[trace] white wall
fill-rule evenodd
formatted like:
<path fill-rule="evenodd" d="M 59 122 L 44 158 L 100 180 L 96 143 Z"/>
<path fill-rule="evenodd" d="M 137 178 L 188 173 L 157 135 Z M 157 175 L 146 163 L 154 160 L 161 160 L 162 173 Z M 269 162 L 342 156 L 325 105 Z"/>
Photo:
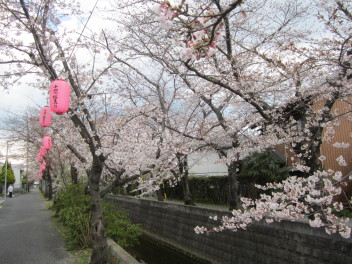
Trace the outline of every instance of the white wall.
<path fill-rule="evenodd" d="M 189 173 L 191 177 L 192 175 L 201 177 L 202 176 L 224 176 L 228 174 L 228 170 L 226 164 L 222 163 L 219 163 L 219 158 L 218 154 L 214 151 L 202 151 L 204 152 L 199 152 L 193 153 L 188 155 L 188 159 Z"/>
<path fill-rule="evenodd" d="M 14 165 L 12 168 L 14 172 L 15 178 L 16 179 L 14 184 L 14 188 L 16 189 L 18 188 L 22 188 L 21 177 L 20 170 L 22 169 L 23 171 L 23 169 L 22 165 Z"/>

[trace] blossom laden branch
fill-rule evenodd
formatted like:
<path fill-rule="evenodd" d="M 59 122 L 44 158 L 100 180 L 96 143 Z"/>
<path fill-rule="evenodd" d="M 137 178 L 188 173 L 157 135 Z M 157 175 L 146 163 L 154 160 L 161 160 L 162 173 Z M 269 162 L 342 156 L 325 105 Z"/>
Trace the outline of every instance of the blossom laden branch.
<path fill-rule="evenodd" d="M 207 228 L 198 226 L 194 229 L 197 234 L 202 234 L 208 232 L 219 232 L 225 230 L 236 231 L 240 229 L 246 230 L 247 227 L 255 222 L 265 220 L 268 224 L 275 221 L 280 222 L 284 220 L 296 221 L 308 217 L 308 222 L 310 226 L 315 228 L 324 227 L 327 234 L 339 233 L 343 238 L 351 238 L 351 228 L 349 225 L 350 218 L 338 218 L 335 213 L 343 210 L 343 206 L 341 202 L 337 202 L 333 199 L 342 192 L 341 187 L 335 182 L 341 182 L 341 172 L 323 171 L 318 171 L 308 178 L 304 178 L 293 176 L 289 178 L 281 183 L 269 183 L 263 186 L 256 185 L 257 188 L 266 191 L 272 191 L 271 195 L 265 194 L 261 194 L 259 199 L 242 198 L 242 209 L 232 211 L 232 216 L 224 216 L 220 219 L 212 216 L 211 219 L 215 221 L 220 221 L 221 225 L 212 228 L 208 230 Z"/>
<path fill-rule="evenodd" d="M 224 18 L 243 3 L 243 0 L 237 0 L 228 5 L 226 9 L 222 10 L 221 8 L 218 10 L 210 7 L 210 5 L 205 6 L 198 14 L 192 13 L 188 7 L 185 0 L 181 0 L 181 4 L 172 6 L 169 1 L 165 1 L 154 7 L 155 13 L 159 16 L 159 20 L 162 26 L 167 29 L 171 29 L 178 32 L 182 38 L 183 42 L 183 49 L 181 53 L 181 59 L 186 60 L 193 58 L 199 59 L 202 58 L 209 58 L 215 54 L 217 39 L 222 36 L 221 30 L 224 25 Z M 174 27 L 174 23 L 179 25 L 179 27 Z"/>

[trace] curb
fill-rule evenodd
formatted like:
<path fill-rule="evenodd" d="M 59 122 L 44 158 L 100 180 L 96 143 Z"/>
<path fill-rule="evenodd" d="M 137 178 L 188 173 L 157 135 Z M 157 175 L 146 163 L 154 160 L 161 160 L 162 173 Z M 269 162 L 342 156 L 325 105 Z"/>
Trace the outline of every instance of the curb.
<path fill-rule="evenodd" d="M 141 264 L 127 252 L 122 248 L 115 242 L 112 239 L 108 238 L 107 241 L 109 248 L 110 254 L 118 259 L 120 264 Z"/>

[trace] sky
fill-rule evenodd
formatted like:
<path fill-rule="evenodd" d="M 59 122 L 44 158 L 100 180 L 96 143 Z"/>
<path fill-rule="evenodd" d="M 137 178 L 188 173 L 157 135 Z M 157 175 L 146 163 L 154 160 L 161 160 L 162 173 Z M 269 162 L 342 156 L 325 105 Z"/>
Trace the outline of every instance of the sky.
<path fill-rule="evenodd" d="M 41 106 L 46 105 L 47 100 L 47 96 L 44 95 L 44 92 L 32 87 L 21 86 L 17 86 L 8 91 L 0 90 L 0 127 L 6 127 L 6 122 L 4 122 L 9 114 L 10 113 L 22 112 L 28 107 L 38 107 L 39 110 Z M 7 136 L 5 132 L 0 129 L 0 161 L 4 162 L 4 157 L 6 153 L 6 142 L 3 138 Z M 9 147 L 8 154 L 11 156 L 17 153 L 21 143 L 10 142 Z M 10 160 L 15 164 L 21 163 L 21 160 L 11 158 Z"/>
<path fill-rule="evenodd" d="M 4 158 L 6 154 L 6 140 L 3 138 L 8 138 L 8 136 L 4 130 L 1 130 L 2 128 L 6 128 L 6 123 L 5 121 L 10 114 L 14 112 L 14 114 L 23 112 L 29 107 L 37 107 L 39 114 L 39 109 L 43 106 L 47 104 L 47 96 L 45 91 L 42 91 L 36 88 L 25 85 L 16 85 L 7 90 L 0 89 L 0 161 L 4 163 Z M 22 143 L 18 142 L 11 142 L 10 140 L 8 150 L 9 160 L 14 164 L 24 163 L 21 160 L 13 158 L 12 155 L 18 154 L 20 148 Z"/>
<path fill-rule="evenodd" d="M 37 107 L 39 108 L 47 103 L 47 95 L 44 94 L 45 92 L 38 89 L 32 87 L 20 86 L 12 87 L 10 91 L 0 90 L 0 122 L 1 126 L 6 125 L 3 121 L 8 116 L 9 112 L 15 113 L 19 111 L 24 110 L 28 107 Z"/>
<path fill-rule="evenodd" d="M 45 91 L 41 91 L 34 87 L 29 87 L 25 85 L 17 85 L 12 87 L 8 90 L 4 90 L 0 88 L 0 127 L 4 125 L 4 120 L 9 112 L 16 112 L 24 110 L 28 107 L 38 107 L 38 109 L 43 106 L 47 104 L 48 96 Z M 84 11 L 88 12 L 92 10 L 97 1 L 100 5 L 106 1 L 104 0 L 80 0 L 77 2 L 81 2 L 81 6 Z M 64 20 L 64 26 L 71 28 L 78 28 L 82 27 L 82 23 L 75 18 Z M 91 20 L 87 26 L 91 27 L 96 24 L 93 21 L 95 13 L 94 12 Z M 0 75 L 4 68 L 0 67 Z"/>
<path fill-rule="evenodd" d="M 29 107 L 37 107 L 39 114 L 39 109 L 43 106 L 48 105 L 48 96 L 49 86 L 47 91 L 39 90 L 38 88 L 25 85 L 25 80 L 23 80 L 21 85 L 15 85 L 8 90 L 0 89 L 0 161 L 3 161 L 6 151 L 6 140 L 4 140 L 6 133 L 1 128 L 2 127 L 6 126 L 6 122 L 4 122 L 10 113 L 22 112 Z M 81 20 L 77 18 L 70 19 L 65 19 L 62 26 L 75 29 L 79 32 L 83 26 Z M 84 11 L 88 12 L 92 10 L 96 3 L 102 4 L 106 2 L 106 0 L 80 0 L 77 2 L 81 2 L 81 6 Z M 97 8 L 91 18 L 87 26 L 90 30 L 95 25 L 100 25 L 95 20 L 95 16 L 97 12 Z M 11 155 L 18 151 L 18 146 L 15 144 L 10 144 L 8 154 Z M 0 76 L 5 71 L 5 67 L 0 67 Z M 14 163 L 22 162 L 14 160 Z"/>

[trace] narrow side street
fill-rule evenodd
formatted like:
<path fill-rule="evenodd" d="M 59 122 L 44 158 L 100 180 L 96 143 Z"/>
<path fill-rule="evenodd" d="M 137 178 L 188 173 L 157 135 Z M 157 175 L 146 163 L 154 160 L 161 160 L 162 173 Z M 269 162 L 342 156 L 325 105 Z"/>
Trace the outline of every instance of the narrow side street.
<path fill-rule="evenodd" d="M 40 192 L 36 189 L 32 189 L 30 193 L 26 194 L 17 194 L 12 198 L 8 198 L 4 201 L 0 203 L 0 262 L 8 264 L 47 264 L 51 263 L 60 264 L 68 264 L 73 263 L 72 259 L 69 254 L 65 251 L 64 245 L 61 237 L 52 224 L 50 217 L 50 212 L 44 206 L 44 202 L 40 197 Z"/>

